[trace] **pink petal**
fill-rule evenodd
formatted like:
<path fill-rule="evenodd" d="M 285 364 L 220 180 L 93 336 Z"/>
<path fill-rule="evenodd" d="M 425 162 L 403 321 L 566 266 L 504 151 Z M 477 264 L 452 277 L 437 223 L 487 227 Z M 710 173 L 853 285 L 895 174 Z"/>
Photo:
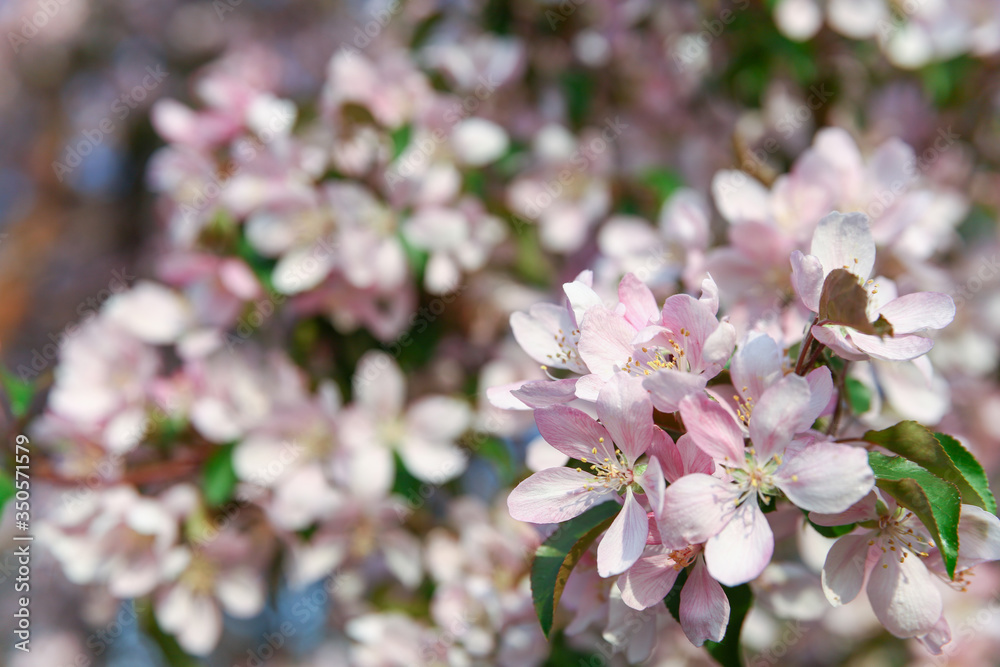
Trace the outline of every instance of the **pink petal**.
<path fill-rule="evenodd" d="M 738 491 L 730 484 L 720 479 L 703 474 L 691 474 L 681 478 L 669 486 L 664 493 L 662 519 L 659 523 L 660 534 L 664 544 L 676 548 L 702 543 L 722 531 L 733 517 Z"/>
<path fill-rule="evenodd" d="M 584 368 L 575 352 L 560 339 L 562 335 L 569 335 L 572 326 L 566 309 L 552 304 L 534 304 L 528 313 L 514 312 L 510 318 L 510 324 L 515 339 L 528 355 L 537 362 L 556 368 L 570 369 L 579 372 Z M 557 335 L 561 328 L 564 334 Z"/>
<path fill-rule="evenodd" d="M 825 326 L 816 325 L 811 328 L 811 332 L 816 340 L 830 348 L 839 356 L 844 359 L 858 361 L 868 360 L 868 355 L 860 351 L 856 345 L 845 334 L 846 328 L 837 325 Z M 851 330 L 852 335 L 858 332 Z"/>
<path fill-rule="evenodd" d="M 662 515 L 663 499 L 666 487 L 666 481 L 659 460 L 655 457 L 651 457 L 646 468 L 640 476 L 636 479 L 642 488 L 657 519 Z"/>
<path fill-rule="evenodd" d="M 806 307 L 813 312 L 818 312 L 822 288 L 825 278 L 823 267 L 819 259 L 811 255 L 804 255 L 800 250 L 794 250 L 790 259 L 792 270 L 791 279 L 794 290 Z"/>
<path fill-rule="evenodd" d="M 646 548 L 643 556 L 619 578 L 617 584 L 621 591 L 623 602 L 633 609 L 642 610 L 660 603 L 673 587 L 679 572 L 670 556 L 670 550 L 661 546 L 651 546 Z"/>
<path fill-rule="evenodd" d="M 695 394 L 685 398 L 680 405 L 680 413 L 689 435 L 696 445 L 715 460 L 724 463 L 733 463 L 742 464 L 744 460 L 744 441 L 741 429 L 729 413 L 718 403 L 711 400 L 706 394 Z"/>
<path fill-rule="evenodd" d="M 955 315 L 955 305 L 951 296 L 945 294 L 930 292 L 921 292 L 904 295 L 889 302 L 878 311 L 892 324 L 895 335 L 911 333 L 927 328 L 934 329 L 941 329 L 951 323 Z"/>
<path fill-rule="evenodd" d="M 871 555 L 878 551 L 878 546 L 869 547 L 869 543 L 872 539 L 873 533 L 869 531 L 862 534 L 847 535 L 838 539 L 828 553 L 822 572 L 822 584 L 824 592 L 830 604 L 836 607 L 848 603 L 856 598 L 863 584 Z"/>
<path fill-rule="evenodd" d="M 914 334 L 905 334 L 897 336 L 883 338 L 852 331 L 850 337 L 858 349 L 875 359 L 890 361 L 896 361 L 909 360 L 927 353 L 933 346 L 933 340 Z"/>
<path fill-rule="evenodd" d="M 577 377 L 554 381 L 542 380 L 525 383 L 510 392 L 515 398 L 531 408 L 539 408 L 568 403 L 575 398 Z"/>
<path fill-rule="evenodd" d="M 641 329 L 654 320 L 658 319 L 659 311 L 655 298 L 650 289 L 632 273 L 627 273 L 619 283 L 618 292 L 619 300 L 625 307 L 625 318 L 636 330 Z"/>
<path fill-rule="evenodd" d="M 751 397 L 755 400 L 759 400 L 767 388 L 782 377 L 781 353 L 776 342 L 768 335 L 761 333 L 751 333 L 733 356 L 730 366 L 730 372 L 734 386 L 744 398 Z"/>
<path fill-rule="evenodd" d="M 719 322 L 718 327 L 706 338 L 702 347 L 701 355 L 702 369 L 708 377 L 713 377 L 719 373 L 733 354 L 737 338 L 735 327 L 727 321 Z"/>
<path fill-rule="evenodd" d="M 835 393 L 831 373 L 826 365 L 815 369 L 805 376 L 809 386 L 810 394 L 808 407 L 804 419 L 804 423 L 808 422 L 811 425 L 818 418 L 834 407 Z"/>
<path fill-rule="evenodd" d="M 878 515 L 876 508 L 876 497 L 875 493 L 870 493 L 847 510 L 842 512 L 831 514 L 813 512 L 809 514 L 809 519 L 814 523 L 821 526 L 837 526 L 877 519 Z"/>
<path fill-rule="evenodd" d="M 359 360 L 353 380 L 353 394 L 355 401 L 383 419 L 397 416 L 402 412 L 406 393 L 405 379 L 394 359 L 382 352 L 373 351 L 367 353 Z"/>
<path fill-rule="evenodd" d="M 604 306 L 591 308 L 586 314 L 583 319 L 578 347 L 581 358 L 590 370 L 605 379 L 609 379 L 615 371 L 626 364 L 633 351 L 631 342 L 637 331 L 622 317 Z"/>
<path fill-rule="evenodd" d="M 677 294 L 666 299 L 662 311 L 662 325 L 669 330 L 671 339 L 683 348 L 688 361 L 697 373 L 702 370 L 703 349 L 706 341 L 719 326 L 719 322 L 708 305 L 685 294 Z M 687 335 L 681 333 L 682 328 L 686 331 Z"/>
<path fill-rule="evenodd" d="M 712 577 L 724 585 L 733 586 L 748 582 L 757 577 L 770 562 L 774 547 L 774 536 L 765 516 L 756 504 L 756 500 L 752 497 L 738 508 L 732 518 L 719 533 L 708 540 L 705 546 L 705 560 Z"/>
<path fill-rule="evenodd" d="M 972 505 L 962 504 L 958 531 L 961 548 L 959 553 L 957 569 L 963 570 L 988 561 L 1000 560 L 1000 520 L 997 516 L 978 507 Z"/>
<path fill-rule="evenodd" d="M 952 639 L 952 634 L 948 622 L 943 614 L 931 632 L 916 639 L 933 655 L 941 655 L 943 646 L 949 643 Z"/>
<path fill-rule="evenodd" d="M 841 444 L 820 442 L 806 447 L 795 455 L 789 454 L 787 460 L 779 467 L 774 476 L 775 482 L 794 505 L 806 510 L 830 514 L 845 511 L 870 493 L 874 485 L 874 475 L 869 465 L 867 453 L 864 449 Z"/>
<path fill-rule="evenodd" d="M 844 268 L 863 279 L 868 279 L 874 266 L 875 256 L 875 244 L 870 230 L 868 217 L 862 213 L 842 213 L 833 211 L 820 220 L 814 233 L 810 253 L 819 259 L 826 275 L 836 269 Z"/>
<path fill-rule="evenodd" d="M 707 379 L 704 375 L 684 372 L 674 369 L 660 369 L 645 378 L 643 385 L 651 394 L 654 407 L 663 412 L 674 412 L 678 410 L 682 400 L 687 396 L 701 393 L 707 385 Z"/>
<path fill-rule="evenodd" d="M 627 489 L 623 509 L 614 520 L 598 546 L 597 557 L 598 572 L 601 577 L 608 577 L 620 574 L 632 566 L 642 554 L 645 548 L 649 527 L 647 514 L 635 498 L 632 489 Z"/>
<path fill-rule="evenodd" d="M 901 559 L 899 551 L 886 551 L 872 569 L 866 589 L 872 608 L 880 622 L 889 632 L 898 637 L 913 637 L 925 635 L 932 632 L 941 616 L 943 606 L 941 596 L 936 587 L 935 580 L 919 557 L 913 554 Z"/>
<path fill-rule="evenodd" d="M 683 631 L 689 640 L 696 646 L 702 646 L 706 640 L 721 641 L 726 631 L 730 614 L 729 602 L 721 585 L 710 576 L 702 558 L 698 558 L 695 563 L 681 592 L 679 614 Z"/>
<path fill-rule="evenodd" d="M 756 450 L 758 461 L 766 461 L 772 454 L 779 453 L 789 444 L 796 433 L 807 429 L 812 422 L 806 423 L 810 396 L 808 383 L 803 377 L 792 374 L 785 377 L 770 387 L 754 404 L 751 418 L 748 425 L 752 443 Z"/>
<path fill-rule="evenodd" d="M 666 432 L 659 428 L 655 428 L 653 434 L 653 439 L 651 444 L 647 451 L 647 456 L 651 458 L 658 457 L 662 466 L 666 459 L 674 455 L 673 453 L 676 447 L 672 439 Z"/>
<path fill-rule="evenodd" d="M 511 515 L 516 520 L 534 523 L 558 523 L 578 516 L 591 507 L 616 497 L 615 492 L 598 484 L 595 477 L 578 469 L 568 468 L 553 468 L 537 472 L 519 484 L 508 496 L 508 508 Z"/>
<path fill-rule="evenodd" d="M 737 170 L 724 170 L 716 173 L 712 182 L 712 193 L 714 201 L 721 215 L 732 224 L 739 224 L 746 221 L 770 221 L 770 209 L 769 192 L 756 180 Z"/>
<path fill-rule="evenodd" d="M 628 462 L 633 463 L 643 454 L 652 442 L 654 429 L 653 418 L 653 405 L 649 395 L 638 378 L 619 371 L 611 377 L 600 392 L 596 407 L 601 422 L 611 435 L 614 442 L 625 456 Z"/>
<path fill-rule="evenodd" d="M 506 410 L 527 410 L 532 408 L 513 395 L 513 391 L 519 389 L 530 381 L 521 380 L 516 382 L 489 387 L 486 392 L 489 403 L 494 407 Z"/>
<path fill-rule="evenodd" d="M 717 284 L 710 274 L 702 280 L 702 294 L 698 301 L 706 306 L 713 315 L 717 315 L 719 304 L 719 289 Z"/>
<path fill-rule="evenodd" d="M 582 411 L 561 405 L 535 410 L 535 421 L 543 438 L 556 449 L 578 460 L 604 458 L 615 459 L 615 454 L 611 436 L 606 429 Z"/>

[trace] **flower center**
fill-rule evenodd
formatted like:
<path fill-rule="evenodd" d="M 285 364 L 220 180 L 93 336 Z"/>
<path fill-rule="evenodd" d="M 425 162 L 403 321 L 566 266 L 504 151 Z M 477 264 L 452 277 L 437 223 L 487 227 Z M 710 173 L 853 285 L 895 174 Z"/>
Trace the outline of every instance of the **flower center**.
<path fill-rule="evenodd" d="M 736 405 L 738 418 L 743 422 L 743 424 L 748 426 L 753 408 L 754 400 L 752 396 L 747 394 L 748 388 L 746 385 L 741 388 L 745 398 L 741 398 L 738 394 L 733 394 L 733 399 Z"/>
<path fill-rule="evenodd" d="M 743 467 L 729 469 L 734 481 L 740 488 L 740 494 L 736 502 L 737 508 L 753 497 L 759 498 L 764 505 L 769 504 L 771 497 L 778 495 L 779 491 L 773 480 L 773 475 L 783 461 L 781 454 L 775 454 L 763 464 L 758 463 L 753 448 L 749 448 L 746 453 L 746 461 Z"/>
<path fill-rule="evenodd" d="M 615 458 L 605 457 L 601 460 L 592 461 L 585 457 L 581 458 L 582 463 L 590 464 L 591 473 L 597 478 L 596 484 L 617 491 L 633 483 L 634 479 L 634 473 L 627 460 L 619 449 L 615 447 Z M 586 490 L 593 490 L 596 483 L 589 480 L 585 485 Z M 598 450 L 596 446 L 591 450 L 594 455 L 598 455 Z M 604 441 L 603 437 L 598 440 L 603 445 Z"/>
<path fill-rule="evenodd" d="M 623 369 L 628 373 L 642 374 L 646 376 L 657 370 L 668 369 L 675 369 L 690 372 L 691 368 L 690 360 L 684 348 L 685 338 L 689 337 L 691 332 L 684 327 L 680 327 L 680 336 L 668 339 L 668 345 L 655 348 L 642 347 L 641 350 L 644 360 L 630 356 Z"/>
<path fill-rule="evenodd" d="M 701 550 L 701 545 L 689 545 L 689 546 L 669 552 L 670 559 L 674 561 L 673 570 L 678 571 L 692 564 L 697 557 Z"/>

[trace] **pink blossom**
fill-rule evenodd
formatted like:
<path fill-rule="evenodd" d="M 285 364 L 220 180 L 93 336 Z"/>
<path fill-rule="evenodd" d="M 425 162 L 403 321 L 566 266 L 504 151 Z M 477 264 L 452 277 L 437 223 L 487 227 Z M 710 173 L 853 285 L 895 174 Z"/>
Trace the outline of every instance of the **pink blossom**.
<path fill-rule="evenodd" d="M 593 474 L 581 468 L 549 468 L 534 474 L 512 491 L 508 499 L 509 512 L 515 519 L 536 523 L 555 523 L 568 520 L 607 500 L 618 501 L 620 492 L 624 491 L 623 508 L 609 528 L 598 549 L 598 565 L 601 576 L 609 576 L 623 572 L 642 554 L 648 531 L 647 514 L 635 496 L 632 483 L 646 479 L 634 469 L 637 460 L 654 442 L 670 438 L 652 424 L 652 401 L 639 383 L 619 372 L 602 389 L 597 401 L 598 423 L 581 411 L 561 405 L 538 409 L 535 413 L 536 422 L 543 437 L 559 451 L 590 466 Z"/>
<path fill-rule="evenodd" d="M 880 622 L 893 634 L 900 637 L 924 637 L 947 632 L 947 624 L 943 622 L 941 596 L 934 583 L 933 573 L 948 581 L 943 562 L 926 529 L 915 515 L 899 506 L 894 499 L 876 492 L 868 495 L 841 514 L 810 513 L 810 518 L 819 525 L 840 525 L 857 522 L 860 529 L 839 539 L 828 553 L 822 576 L 824 592 L 832 605 L 838 606 L 848 603 L 865 587 L 872 607 Z M 981 563 L 1000 559 L 1000 519 L 977 507 L 962 504 L 959 526 L 960 549 L 954 586 L 964 589 L 967 582 L 967 571 Z M 932 636 L 927 641 L 940 652 L 940 642 Z"/>
<path fill-rule="evenodd" d="M 686 475 L 669 486 L 664 494 L 664 518 L 658 527 L 665 545 L 705 544 L 705 558 L 709 573 L 719 582 L 732 586 L 752 580 L 764 569 L 772 555 L 775 538 L 757 501 L 767 504 L 782 492 L 795 505 L 806 509 L 835 507 L 845 509 L 869 492 L 875 482 L 864 450 L 813 438 L 793 439 L 810 427 L 817 413 L 810 403 L 811 390 L 806 379 L 790 374 L 769 387 L 758 400 L 742 408 L 741 414 L 749 431 L 752 447 L 744 449 L 744 436 L 739 423 L 726 409 L 703 394 L 690 396 L 681 401 L 680 414 L 694 443 L 713 458 L 721 469 L 719 477 L 698 473 Z"/>

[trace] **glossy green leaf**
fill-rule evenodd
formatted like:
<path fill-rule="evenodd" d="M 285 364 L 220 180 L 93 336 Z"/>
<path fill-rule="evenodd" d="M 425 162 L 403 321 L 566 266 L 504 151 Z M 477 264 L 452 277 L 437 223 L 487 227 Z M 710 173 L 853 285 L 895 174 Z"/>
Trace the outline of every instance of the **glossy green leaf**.
<path fill-rule="evenodd" d="M 918 464 L 935 475 L 954 484 L 960 493 L 963 503 L 972 504 L 995 513 L 997 506 L 984 471 L 974 456 L 955 439 L 943 434 L 935 434 L 915 421 L 904 421 L 884 430 L 867 432 L 863 438 Z"/>
<path fill-rule="evenodd" d="M 989 481 L 983 467 L 974 456 L 956 439 L 946 434 L 940 433 L 934 433 L 935 437 L 964 479 L 979 497 L 983 504 L 976 503 L 971 495 L 967 497 L 963 492 L 963 502 L 979 506 L 994 514 L 998 511 L 995 498 L 990 488 Z M 958 488 L 962 493 L 962 487 Z"/>
<path fill-rule="evenodd" d="M 552 628 L 555 611 L 570 574 L 584 552 L 611 523 L 621 509 L 621 505 L 614 502 L 607 502 L 589 509 L 579 516 L 561 524 L 557 529 L 536 551 L 530 575 L 533 602 L 543 631 L 548 638 Z"/>
<path fill-rule="evenodd" d="M 901 457 L 891 457 L 872 451 L 869 455 L 869 462 L 875 475 L 877 487 L 895 498 L 899 505 L 912 511 L 930 533 L 941 553 L 949 576 L 953 578 L 958 554 L 958 527 L 961 503 L 961 497 L 955 485 L 938 477 L 916 463 Z"/>

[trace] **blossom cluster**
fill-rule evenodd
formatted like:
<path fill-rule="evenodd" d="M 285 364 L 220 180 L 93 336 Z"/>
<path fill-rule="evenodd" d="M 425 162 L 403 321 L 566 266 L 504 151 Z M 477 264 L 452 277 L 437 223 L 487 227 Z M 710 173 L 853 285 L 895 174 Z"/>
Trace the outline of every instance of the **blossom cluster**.
<path fill-rule="evenodd" d="M 102 191 L 100 162 L 141 163 L 144 208 L 156 222 L 143 257 L 45 347 L 0 372 L 1 421 L 31 438 L 38 567 L 32 599 L 52 605 L 33 654 L 2 657 L 16 667 L 81 664 L 107 657 L 112 664 L 339 665 L 365 667 L 539 667 L 546 664 L 842 664 L 870 661 L 987 663 L 998 651 L 995 603 L 1000 527 L 989 479 L 1000 467 L 1000 267 L 996 265 L 1000 97 L 990 76 L 998 17 L 993 5 L 786 0 L 770 3 L 549 2 L 337 4 L 321 7 L 219 1 L 122 8 L 119 18 L 139 44 L 114 55 L 118 70 L 102 74 L 113 101 L 68 85 L 66 150 L 95 143 L 54 181 L 79 196 Z M 17 0 L 0 20 L 18 39 L 0 81 L 40 96 L 28 59 L 56 44 L 50 59 L 87 80 L 94 75 L 66 54 L 105 48 L 91 35 L 124 29 L 86 3 L 61 5 L 49 28 L 27 36 Z M 167 75 L 107 131 L 100 121 L 147 67 L 148 53 L 163 54 Z M 27 121 L 0 150 L 49 145 Z M 0 98 L 0 118 L 46 108 Z M 0 533 L 14 533 L 14 503 L 6 503 Z M 148 122 L 156 146 L 136 140 Z M 13 230 L 0 251 L 21 242 Z"/>
<path fill-rule="evenodd" d="M 705 279 L 700 300 L 682 293 L 667 298 L 660 309 L 651 290 L 629 273 L 619 283 L 617 304 L 607 306 L 591 288 L 592 275 L 584 274 L 565 286 L 565 307 L 539 306 L 510 318 L 514 334 L 527 353 L 568 376 L 515 384 L 493 391 L 497 405 L 531 410 L 544 442 L 578 464 L 543 468 L 522 482 L 507 498 L 512 517 L 540 524 L 565 522 L 604 502 L 622 505 L 599 539 L 596 554 L 598 575 L 611 581 L 626 604 L 639 611 L 659 603 L 679 585 L 679 621 L 693 645 L 724 640 L 731 605 L 723 589 L 758 579 L 774 557 L 776 539 L 766 514 L 792 507 L 820 527 L 846 526 L 848 531 L 831 549 L 822 570 L 823 589 L 831 604 L 839 606 L 856 598 L 865 580 L 870 603 L 880 622 L 897 637 L 917 637 L 938 653 L 951 636 L 930 572 L 964 585 L 963 572 L 977 564 L 1000 559 L 1000 519 L 972 503 L 961 505 L 959 568 L 947 573 L 933 536 L 914 513 L 877 486 L 864 439 L 836 438 L 843 398 L 835 389 L 830 360 L 821 364 L 824 348 L 844 361 L 912 361 L 927 353 L 934 343 L 922 333 L 949 325 L 956 311 L 950 296 L 925 291 L 897 297 L 890 281 L 869 278 L 876 260 L 875 243 L 865 214 L 833 212 L 817 222 L 807 255 L 794 249 L 788 263 L 799 310 L 812 320 L 800 340 L 779 342 L 762 331 L 748 331 L 738 344 L 733 324 L 717 317 L 719 288 L 710 276 Z M 797 361 L 788 356 L 790 342 L 800 347 Z"/>

